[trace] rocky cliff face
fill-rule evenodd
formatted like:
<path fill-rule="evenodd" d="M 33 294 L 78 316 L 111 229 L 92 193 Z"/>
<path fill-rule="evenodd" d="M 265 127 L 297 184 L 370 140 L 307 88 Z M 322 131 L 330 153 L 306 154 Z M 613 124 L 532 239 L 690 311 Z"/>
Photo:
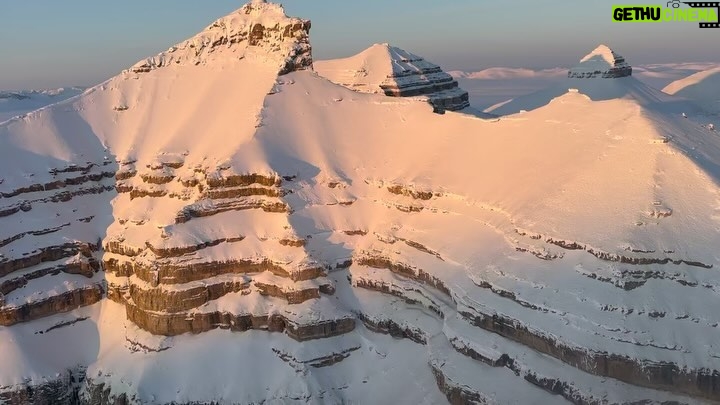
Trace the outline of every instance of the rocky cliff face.
<path fill-rule="evenodd" d="M 399 48 L 385 44 L 376 44 L 351 58 L 316 62 L 315 68 L 318 73 L 334 82 L 358 91 L 384 94 L 393 97 L 420 97 L 427 100 L 434 108 L 436 112 L 455 111 L 469 107 L 469 97 L 467 92 L 459 88 L 458 82 L 438 66 Z"/>
<path fill-rule="evenodd" d="M 670 116 L 661 121 L 679 147 L 667 140 L 639 104 L 613 99 L 598 106 L 575 92 L 520 120 L 480 121 L 459 113 L 439 117 L 422 104 L 384 95 L 423 94 L 429 88 L 456 89 L 435 66 L 408 55 L 391 58 L 399 66 L 374 95 L 350 91 L 310 72 L 307 21 L 285 17 L 280 7 L 255 1 L 168 53 L 145 62 L 76 99 L 0 125 L 0 356 L 0 402 L 77 404 L 316 403 L 450 402 L 455 403 L 698 403 L 720 399 L 720 365 L 717 360 L 718 315 L 712 306 L 720 283 L 713 247 L 719 245 L 717 210 L 719 190 L 706 167 L 680 152 L 699 144 L 720 149 L 719 143 Z"/>
<path fill-rule="evenodd" d="M 624 77 L 628 77 L 632 75 L 632 67 L 626 62 L 624 58 L 605 45 L 600 45 L 589 54 L 582 58 L 579 64 L 568 72 L 568 78 L 586 79 L 595 78 L 611 79 Z"/>

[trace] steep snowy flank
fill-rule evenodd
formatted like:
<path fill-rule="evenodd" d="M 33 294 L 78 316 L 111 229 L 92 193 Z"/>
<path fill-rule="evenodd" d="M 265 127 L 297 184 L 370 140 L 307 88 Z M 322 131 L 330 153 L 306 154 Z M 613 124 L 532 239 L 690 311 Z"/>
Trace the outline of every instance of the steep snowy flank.
<path fill-rule="evenodd" d="M 600 103 L 579 92 L 566 92 L 535 111 L 491 121 L 457 113 L 435 114 L 425 101 L 352 91 L 306 69 L 309 52 L 291 53 L 306 42 L 308 23 L 290 37 L 274 37 L 285 20 L 276 6 L 256 1 L 232 15 L 250 15 L 271 43 L 232 43 L 247 55 L 240 59 L 223 47 L 206 55 L 201 63 L 174 63 L 124 73 L 76 98 L 0 124 L 0 379 L 0 402 L 9 404 L 378 403 L 425 404 L 450 403 L 700 403 L 720 400 L 720 316 L 713 306 L 720 288 L 716 247 L 720 245 L 720 139 L 671 109 L 662 97 L 644 105 L 639 97 L 610 98 Z M 631 77 L 604 82 L 630 83 Z"/>
<path fill-rule="evenodd" d="M 376 93 L 397 97 L 420 97 L 427 100 L 438 112 L 459 110 L 469 107 L 468 93 L 458 87 L 458 83 L 438 66 L 426 61 L 420 57 L 386 43 L 374 45 L 360 53 L 349 58 L 315 62 L 316 71 L 333 82 L 361 92 Z"/>
<path fill-rule="evenodd" d="M 720 67 L 717 67 L 696 73 L 686 78 L 673 82 L 663 89 L 663 92 L 693 100 L 699 103 L 704 107 L 711 111 L 720 112 Z"/>

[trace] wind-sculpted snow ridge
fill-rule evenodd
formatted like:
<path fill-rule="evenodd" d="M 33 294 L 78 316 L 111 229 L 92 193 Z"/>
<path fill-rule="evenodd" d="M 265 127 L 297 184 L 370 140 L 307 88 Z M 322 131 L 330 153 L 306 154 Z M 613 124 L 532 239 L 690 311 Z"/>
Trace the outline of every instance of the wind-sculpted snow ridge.
<path fill-rule="evenodd" d="M 663 89 L 664 92 L 686 98 L 698 102 L 702 106 L 711 112 L 720 112 L 720 67 L 717 67 L 699 72 L 682 79 L 673 82 Z"/>
<path fill-rule="evenodd" d="M 629 97 L 596 102 L 577 92 L 566 93 L 534 112 L 489 121 L 458 113 L 434 114 L 425 101 L 353 92 L 301 67 L 286 73 L 285 48 L 257 46 L 253 58 L 208 58 L 204 64 L 172 64 L 143 72 L 128 71 L 76 98 L 0 125 L 0 353 L 0 402 L 9 404 L 384 403 L 700 403 L 720 400 L 720 319 L 713 305 L 720 291 L 717 254 L 720 199 L 720 141 L 691 120 L 665 110 L 664 98 L 649 106 Z M 272 18 L 275 8 L 258 1 L 249 7 L 267 7 Z"/>
<path fill-rule="evenodd" d="M 438 66 L 429 62 L 418 56 L 385 43 L 374 45 L 362 52 L 349 58 L 316 62 L 315 67 L 319 74 L 333 82 L 361 92 L 378 93 L 396 97 L 420 97 L 427 100 L 437 112 L 462 110 L 469 107 L 469 97 L 467 92 L 458 87 L 457 81 Z"/>

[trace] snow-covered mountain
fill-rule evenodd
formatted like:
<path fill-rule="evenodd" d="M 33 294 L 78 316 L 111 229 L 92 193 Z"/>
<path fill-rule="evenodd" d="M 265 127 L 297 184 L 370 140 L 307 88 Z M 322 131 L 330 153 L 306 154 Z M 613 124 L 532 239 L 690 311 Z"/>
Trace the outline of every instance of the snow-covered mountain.
<path fill-rule="evenodd" d="M 693 74 L 688 77 L 673 82 L 663 89 L 664 92 L 693 100 L 697 102 L 707 109 L 714 112 L 720 112 L 720 67 L 716 67 Z"/>
<path fill-rule="evenodd" d="M 627 99 L 632 100 L 645 107 L 662 105 L 671 99 L 668 95 L 647 85 L 632 76 L 632 67 L 621 57 L 605 45 L 601 45 L 581 59 L 580 63 L 568 71 L 568 77 L 564 80 L 547 88 L 500 103 L 485 110 L 485 112 L 500 115 L 514 114 L 523 111 L 530 111 L 549 104 L 553 100 L 571 90 L 582 94 L 594 101 L 599 101 L 617 99 Z M 667 103 L 667 107 L 672 107 Z"/>
<path fill-rule="evenodd" d="M 494 67 L 478 71 L 450 71 L 449 74 L 458 80 L 459 86 L 468 91 L 471 105 L 481 111 L 501 102 L 538 91 L 564 82 L 568 75 L 569 68 L 560 67 L 541 69 L 515 68 L 508 67 Z M 636 65 L 632 66 L 632 76 L 654 88 L 661 89 L 674 81 L 681 79 L 698 72 L 716 67 L 717 63 L 698 62 L 694 63 L 673 63 Z"/>
<path fill-rule="evenodd" d="M 462 110 L 469 107 L 468 92 L 458 87 L 457 81 L 438 66 L 402 49 L 384 43 L 376 44 L 356 55 L 343 59 L 316 62 L 314 67 L 319 74 L 335 83 L 363 92 L 382 94 L 397 97 L 417 97 L 427 100 L 438 112 Z"/>
<path fill-rule="evenodd" d="M 0 91 L 0 123 L 13 117 L 25 114 L 29 112 L 46 106 L 50 104 L 59 102 L 78 95 L 84 91 L 85 88 L 75 87 L 69 88 L 62 88 L 50 90 L 9 91 Z"/>
<path fill-rule="evenodd" d="M 0 403 L 170 404 L 211 403 L 559 403 L 699 403 L 720 399 L 720 317 L 714 307 L 720 288 L 716 248 L 720 243 L 720 141 L 658 100 L 650 105 L 628 97 L 595 101 L 580 92 L 565 92 L 544 106 L 522 115 L 492 120 L 451 112 L 439 116 L 424 100 L 358 92 L 333 83 L 313 72 L 307 20 L 286 17 L 281 7 L 256 0 L 187 41 L 139 64 L 79 97 L 0 124 L 0 390 Z"/>
<path fill-rule="evenodd" d="M 568 78 L 588 79 L 586 78 L 615 78 L 628 77 L 632 75 L 632 67 L 626 62 L 624 58 L 605 45 L 599 45 L 597 48 L 580 60 L 579 64 L 568 71 Z"/>

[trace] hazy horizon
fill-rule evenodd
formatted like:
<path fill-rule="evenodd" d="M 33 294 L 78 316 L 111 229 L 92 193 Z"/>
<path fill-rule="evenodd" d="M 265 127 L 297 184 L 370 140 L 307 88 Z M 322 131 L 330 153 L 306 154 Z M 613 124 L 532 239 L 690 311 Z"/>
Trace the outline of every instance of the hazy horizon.
<path fill-rule="evenodd" d="M 399 0 L 388 4 L 375 0 L 360 2 L 345 2 L 288 0 L 283 2 L 288 15 L 309 19 L 313 22 L 311 33 L 314 56 L 318 60 L 350 56 L 375 43 L 387 42 L 422 56 L 448 70 L 476 71 L 492 67 L 519 67 L 536 69 L 571 66 L 601 42 L 609 45 L 634 65 L 657 63 L 720 62 L 720 55 L 712 51 L 720 34 L 720 30 L 699 29 L 694 22 L 651 24 L 621 24 L 611 22 L 611 1 L 584 3 L 561 0 L 542 7 L 542 17 L 538 17 L 538 7 L 530 0 L 516 0 L 484 4 L 469 0 L 461 0 L 448 4 L 422 0 Z M 234 0 L 218 0 L 208 4 L 159 0 L 149 3 L 131 0 L 119 4 L 78 0 L 70 4 L 43 0 L 30 2 L 10 2 L 0 6 L 0 36 L 14 39 L 0 43 L 0 53 L 11 56 L 0 63 L 0 90 L 40 89 L 67 86 L 89 86 L 102 82 L 142 59 L 155 54 L 195 34 L 216 19 L 240 7 L 245 2 Z"/>

